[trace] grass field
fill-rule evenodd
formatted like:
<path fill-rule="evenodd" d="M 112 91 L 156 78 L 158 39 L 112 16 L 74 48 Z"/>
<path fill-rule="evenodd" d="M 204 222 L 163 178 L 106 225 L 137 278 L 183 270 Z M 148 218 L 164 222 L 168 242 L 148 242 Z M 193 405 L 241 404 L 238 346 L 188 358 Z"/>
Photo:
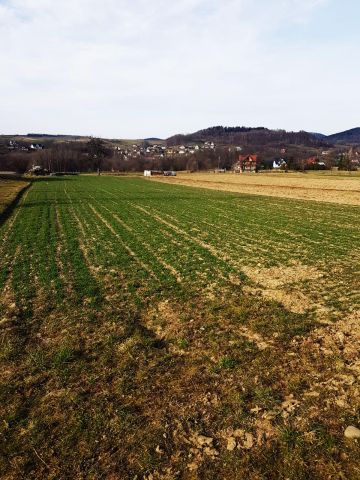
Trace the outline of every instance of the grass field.
<path fill-rule="evenodd" d="M 6 479 L 252 479 L 358 479 L 359 444 L 343 436 L 347 425 L 360 426 L 359 365 L 360 313 L 360 207 L 217 191 L 148 181 L 141 178 L 92 177 L 36 179 L 0 230 L 0 477 Z"/>

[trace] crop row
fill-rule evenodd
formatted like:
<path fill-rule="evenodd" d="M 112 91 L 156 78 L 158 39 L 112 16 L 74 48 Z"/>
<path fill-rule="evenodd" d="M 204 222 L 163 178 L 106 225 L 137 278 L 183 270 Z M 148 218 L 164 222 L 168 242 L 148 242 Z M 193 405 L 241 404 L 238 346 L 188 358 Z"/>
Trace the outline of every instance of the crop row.
<path fill-rule="evenodd" d="M 10 285 L 18 302 L 29 315 L 41 303 L 53 309 L 65 302 L 98 304 L 110 289 L 127 289 L 140 299 L 154 295 L 185 295 L 211 287 L 220 290 L 224 284 L 243 280 L 242 266 L 254 265 L 263 267 L 290 264 L 295 261 L 305 265 L 314 266 L 323 272 L 325 280 L 317 286 L 317 294 L 326 293 L 328 303 L 355 305 L 359 303 L 359 208 L 218 192 L 158 183 L 135 178 L 82 177 L 35 182 L 6 224 L 1 227 L 0 258 L 0 292 Z M 304 292 L 315 286 L 303 285 Z"/>

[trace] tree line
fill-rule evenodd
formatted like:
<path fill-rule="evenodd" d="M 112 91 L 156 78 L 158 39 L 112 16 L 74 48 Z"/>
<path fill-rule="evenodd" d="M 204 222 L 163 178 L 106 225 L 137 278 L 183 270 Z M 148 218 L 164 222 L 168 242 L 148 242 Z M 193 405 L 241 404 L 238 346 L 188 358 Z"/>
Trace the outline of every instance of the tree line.
<path fill-rule="evenodd" d="M 96 138 L 92 138 L 87 142 L 68 141 L 49 144 L 45 149 L 33 152 L 9 151 L 5 144 L 0 144 L 0 171 L 13 171 L 21 174 L 30 170 L 32 166 L 40 166 L 50 172 L 136 172 L 148 169 L 153 170 L 185 170 L 189 171 L 208 170 L 219 168 L 230 170 L 240 155 L 258 154 L 258 169 L 271 169 L 274 159 L 284 158 L 288 169 L 295 170 L 304 170 L 312 167 L 306 166 L 306 159 L 313 156 L 318 156 L 325 164 L 325 168 L 330 168 L 336 165 L 345 170 L 351 167 L 349 158 L 343 146 L 333 149 L 325 156 L 321 156 L 321 150 L 315 148 L 302 145 L 267 144 L 245 145 L 240 151 L 234 147 L 225 146 L 217 147 L 213 150 L 198 150 L 194 154 L 180 155 L 128 155 L 120 154 L 114 149 L 112 144 Z"/>

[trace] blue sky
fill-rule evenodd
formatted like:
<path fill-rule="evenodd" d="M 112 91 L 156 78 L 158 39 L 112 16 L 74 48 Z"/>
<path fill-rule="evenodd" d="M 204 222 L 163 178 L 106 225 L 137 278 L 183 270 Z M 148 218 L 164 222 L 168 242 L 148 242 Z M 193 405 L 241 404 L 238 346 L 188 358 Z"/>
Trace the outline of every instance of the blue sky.
<path fill-rule="evenodd" d="M 0 0 L 0 60 L 1 64 L 0 87 L 0 133 L 40 132 L 86 134 L 117 138 L 166 137 L 179 132 L 189 132 L 212 125 L 242 125 L 333 133 L 360 125 L 358 110 L 360 103 L 360 66 L 358 61 L 360 2 L 353 0 L 216 0 L 179 0 L 173 3 L 166 0 L 61 0 Z"/>

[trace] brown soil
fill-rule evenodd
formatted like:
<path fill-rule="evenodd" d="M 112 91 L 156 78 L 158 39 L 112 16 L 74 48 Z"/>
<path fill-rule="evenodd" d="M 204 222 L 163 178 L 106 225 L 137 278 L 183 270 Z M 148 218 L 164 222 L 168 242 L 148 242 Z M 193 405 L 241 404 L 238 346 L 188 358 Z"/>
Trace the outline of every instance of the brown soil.
<path fill-rule="evenodd" d="M 360 205 L 360 177 L 356 172 L 345 175 L 326 175 L 313 173 L 305 174 L 292 173 L 252 174 L 233 174 L 195 173 L 189 174 L 181 173 L 176 177 L 154 177 L 151 181 L 158 181 L 231 192 L 309 200 L 351 205 Z"/>
<path fill-rule="evenodd" d="M 283 304 L 289 310 L 295 313 L 304 313 L 314 307 L 318 307 L 318 305 L 314 305 L 311 299 L 305 295 L 296 287 L 298 283 L 306 281 L 318 281 L 322 278 L 323 274 L 313 267 L 294 263 L 293 265 L 284 267 L 261 268 L 255 267 L 243 267 L 242 269 L 247 276 L 256 284 L 256 287 L 250 286 L 245 287 L 245 291 L 251 294 L 261 295 L 265 298 L 277 301 Z M 321 312 L 324 312 L 322 307 Z"/>

